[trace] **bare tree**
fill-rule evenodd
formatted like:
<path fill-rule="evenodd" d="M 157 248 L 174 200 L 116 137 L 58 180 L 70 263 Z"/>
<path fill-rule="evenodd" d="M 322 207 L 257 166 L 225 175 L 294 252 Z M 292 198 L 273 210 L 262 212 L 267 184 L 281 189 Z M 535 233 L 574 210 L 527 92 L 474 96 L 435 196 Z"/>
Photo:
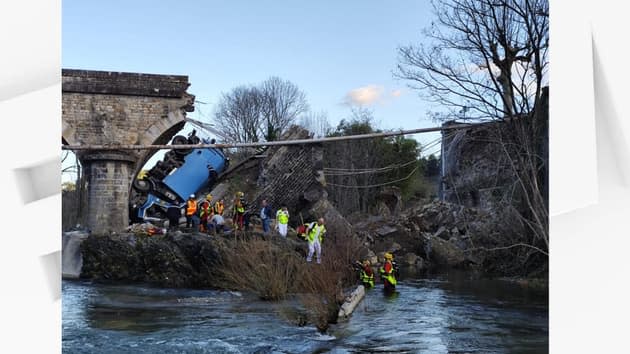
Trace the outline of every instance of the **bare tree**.
<path fill-rule="evenodd" d="M 260 90 L 262 94 L 262 111 L 261 132 L 267 141 L 276 140 L 280 133 L 294 123 L 299 115 L 308 111 L 309 109 L 305 94 L 294 84 L 289 81 L 281 79 L 277 77 L 271 77 L 260 85 Z"/>
<path fill-rule="evenodd" d="M 548 69 L 548 35 L 549 29 L 547 0 L 450 0 L 432 2 L 436 20 L 424 33 L 427 39 L 425 44 L 399 47 L 399 63 L 394 76 L 410 81 L 412 88 L 420 89 L 428 99 L 440 105 L 443 111 L 433 113 L 436 120 L 467 119 L 490 120 L 530 113 L 537 105 Z"/>
<path fill-rule="evenodd" d="M 304 93 L 298 89 L 296 85 L 276 77 L 272 77 L 257 86 L 239 86 L 227 93 L 223 93 L 215 110 L 213 119 L 216 127 L 223 135 L 229 137 L 232 142 L 255 142 L 263 140 L 268 141 L 274 140 L 296 120 L 297 116 L 308 111 L 308 105 Z"/>
<path fill-rule="evenodd" d="M 314 112 L 310 111 L 300 117 L 299 121 L 299 125 L 310 131 L 317 138 L 325 137 L 332 132 L 332 127 L 329 122 L 327 113 L 324 111 Z"/>
<path fill-rule="evenodd" d="M 222 134 L 230 138 L 231 142 L 255 142 L 259 141 L 258 131 L 260 126 L 260 113 L 263 102 L 261 93 L 259 89 L 255 87 L 239 86 L 227 93 L 223 93 L 216 108 L 214 116 L 215 125 Z"/>

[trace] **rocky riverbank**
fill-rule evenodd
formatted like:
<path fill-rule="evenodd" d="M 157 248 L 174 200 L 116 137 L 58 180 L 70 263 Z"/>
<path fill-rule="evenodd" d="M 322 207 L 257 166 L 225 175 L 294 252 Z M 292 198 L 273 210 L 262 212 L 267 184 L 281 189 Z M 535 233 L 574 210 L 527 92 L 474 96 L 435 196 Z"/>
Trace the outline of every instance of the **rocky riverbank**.
<path fill-rule="evenodd" d="M 216 280 L 223 262 L 222 257 L 235 247 L 236 243 L 251 240 L 265 240 L 284 247 L 303 258 L 307 252 L 307 243 L 290 228 L 288 238 L 282 240 L 278 235 L 264 236 L 253 219 L 253 231 L 236 235 L 232 233 L 219 236 L 179 231 L 150 235 L 145 228 L 136 228 L 134 232 L 109 235 L 89 235 L 78 232 L 64 233 L 64 274 L 77 277 L 108 281 L 142 282 L 171 287 L 218 287 Z M 400 266 L 411 268 L 417 271 L 469 270 L 505 278 L 520 279 L 530 278 L 530 282 L 536 283 L 547 277 L 513 274 L 490 273 L 485 270 L 497 267 L 497 251 L 488 251 L 486 246 L 493 240 L 491 226 L 485 220 L 491 217 L 482 211 L 437 201 L 409 208 L 397 215 L 381 216 L 371 216 L 350 225 L 337 214 L 335 222 L 345 227 L 333 227 L 326 237 L 356 240 L 358 259 L 368 259 L 375 267 L 383 261 L 383 252 L 392 252 Z M 68 263 L 80 268 L 79 272 L 65 269 Z M 501 261 L 509 264 L 513 260 L 506 258 Z M 547 266 L 543 263 L 539 266 L 543 269 Z"/>
<path fill-rule="evenodd" d="M 399 264 L 432 271 L 454 269 L 471 270 L 488 276 L 547 279 L 548 258 L 540 252 L 531 253 L 528 259 L 520 259 L 513 256 L 522 248 L 529 249 L 527 244 L 506 245 L 505 227 L 497 217 L 488 211 L 458 205 L 440 201 L 433 201 L 426 203 L 420 202 L 394 215 L 374 216 L 355 222 L 352 227 L 362 241 L 372 252 L 366 255 L 375 259 L 386 251 L 393 252 L 397 257 Z"/>

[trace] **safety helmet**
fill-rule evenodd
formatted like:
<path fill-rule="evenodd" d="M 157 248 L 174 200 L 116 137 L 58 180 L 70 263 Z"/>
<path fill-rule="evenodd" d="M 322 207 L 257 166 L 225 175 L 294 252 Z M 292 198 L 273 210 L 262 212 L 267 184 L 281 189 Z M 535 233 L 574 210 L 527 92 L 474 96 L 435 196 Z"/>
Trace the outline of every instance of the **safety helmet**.
<path fill-rule="evenodd" d="M 238 193 L 237 191 L 237 196 L 240 197 L 244 196 L 244 193 L 240 191 Z"/>
<path fill-rule="evenodd" d="M 191 198 L 195 198 L 195 196 L 196 195 L 192 194 L 188 197 Z"/>
<path fill-rule="evenodd" d="M 206 197 L 207 200 L 212 200 L 213 196 L 211 194 L 207 194 Z"/>
<path fill-rule="evenodd" d="M 390 252 L 387 252 L 384 254 L 384 258 L 387 260 L 393 260 L 393 256 Z"/>
<path fill-rule="evenodd" d="M 370 261 L 368 260 L 364 260 L 363 263 L 364 266 L 370 266 Z"/>

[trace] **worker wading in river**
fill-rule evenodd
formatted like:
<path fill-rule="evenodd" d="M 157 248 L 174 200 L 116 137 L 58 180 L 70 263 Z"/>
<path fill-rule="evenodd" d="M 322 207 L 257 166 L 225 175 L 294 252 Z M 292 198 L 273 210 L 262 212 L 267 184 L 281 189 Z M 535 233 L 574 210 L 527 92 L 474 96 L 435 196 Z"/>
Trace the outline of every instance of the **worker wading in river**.
<path fill-rule="evenodd" d="M 324 225 L 324 218 L 319 218 L 317 222 L 310 223 L 306 231 L 308 243 L 309 250 L 307 258 L 307 262 L 311 262 L 314 253 L 315 253 L 318 265 L 321 263 L 321 244 L 323 240 L 323 237 L 326 232 L 326 229 Z"/>
<path fill-rule="evenodd" d="M 394 292 L 397 283 L 396 276 L 396 272 L 395 267 L 393 261 L 393 256 L 389 251 L 384 254 L 385 261 L 383 265 L 379 270 L 380 278 L 382 279 L 384 287 L 384 291 L 389 292 Z"/>
<path fill-rule="evenodd" d="M 365 260 L 363 263 L 359 264 L 359 276 L 362 283 L 365 288 L 369 289 L 375 286 L 374 280 L 374 276 L 369 260 Z"/>

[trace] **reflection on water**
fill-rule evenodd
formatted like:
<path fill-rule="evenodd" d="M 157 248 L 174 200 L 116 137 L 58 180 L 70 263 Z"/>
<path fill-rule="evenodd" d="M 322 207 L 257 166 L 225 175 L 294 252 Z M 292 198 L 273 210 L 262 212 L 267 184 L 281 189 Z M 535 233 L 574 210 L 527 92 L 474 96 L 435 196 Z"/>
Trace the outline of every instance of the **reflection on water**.
<path fill-rule="evenodd" d="M 403 278 L 394 294 L 384 294 L 379 287 L 370 290 L 349 319 L 332 326 L 326 335 L 319 334 L 313 326 L 297 326 L 288 313 L 300 314 L 298 303 L 292 302 L 278 303 L 262 302 L 250 294 L 207 290 L 161 289 L 149 287 L 100 285 L 82 282 L 63 281 L 63 353 L 365 353 L 399 352 L 404 353 L 543 353 L 548 351 L 548 305 L 546 292 L 523 289 L 516 285 L 499 281 L 473 280 L 465 274 L 423 278 L 408 274 Z"/>

